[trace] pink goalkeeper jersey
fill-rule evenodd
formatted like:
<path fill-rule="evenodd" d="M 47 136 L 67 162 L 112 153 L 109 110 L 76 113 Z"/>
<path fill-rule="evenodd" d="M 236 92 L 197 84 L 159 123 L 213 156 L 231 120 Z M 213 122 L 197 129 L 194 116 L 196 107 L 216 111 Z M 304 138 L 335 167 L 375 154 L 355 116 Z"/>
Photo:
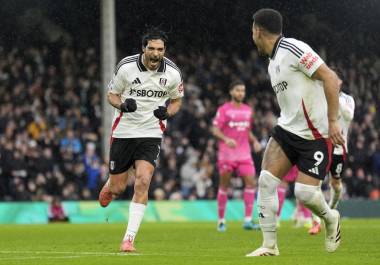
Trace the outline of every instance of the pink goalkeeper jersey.
<path fill-rule="evenodd" d="M 226 145 L 223 141 L 219 141 L 218 156 L 218 160 L 237 161 L 252 159 L 251 154 L 251 150 L 249 140 L 249 134 L 252 127 L 252 110 L 247 104 L 242 104 L 238 107 L 234 106 L 231 102 L 228 102 L 219 107 L 215 119 L 214 117 L 213 125 L 219 128 L 225 136 L 231 138 L 235 140 L 237 145 L 235 148 L 231 148 Z"/>

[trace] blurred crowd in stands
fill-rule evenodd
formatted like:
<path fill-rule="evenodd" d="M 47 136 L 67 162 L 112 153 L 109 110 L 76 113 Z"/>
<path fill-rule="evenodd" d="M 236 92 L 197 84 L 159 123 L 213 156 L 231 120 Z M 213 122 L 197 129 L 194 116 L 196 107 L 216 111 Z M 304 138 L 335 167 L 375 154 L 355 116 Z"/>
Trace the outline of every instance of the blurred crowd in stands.
<path fill-rule="evenodd" d="M 52 201 L 55 196 L 63 200 L 92 200 L 97 198 L 98 191 L 107 179 L 107 158 L 101 155 L 102 136 L 101 126 L 101 93 L 100 76 L 99 51 L 94 48 L 78 49 L 67 47 L 32 47 L 25 49 L 8 49 L 0 47 L 0 201 Z M 182 70 L 185 82 L 185 97 L 182 110 L 170 120 L 163 142 L 161 156 L 151 184 L 149 197 L 156 200 L 215 199 L 218 182 L 218 173 L 216 169 L 216 142 L 209 131 L 218 105 L 229 99 L 227 86 L 232 80 L 241 79 L 247 84 L 247 102 L 254 110 L 254 132 L 263 147 L 267 144 L 279 110 L 268 79 L 265 60 L 258 57 L 256 50 L 245 56 L 237 54 L 211 50 L 205 53 L 191 52 L 184 54 L 174 52 L 169 56 Z M 356 111 L 349 138 L 349 154 L 347 166 L 343 173 L 346 192 L 344 198 L 362 197 L 380 200 L 380 58 L 374 55 L 370 57 L 362 57 L 352 54 L 347 57 L 350 63 L 332 59 L 326 61 L 342 70 L 344 83 L 343 90 L 353 95 L 356 105 Z M 242 180 L 234 176 L 229 194 L 233 198 L 242 198 Z M 252 153 L 259 173 L 262 153 Z M 123 199 L 131 199 L 133 184 L 131 180 Z M 320 51 L 321 55 L 329 55 L 328 51 Z"/>
<path fill-rule="evenodd" d="M 53 48 L 41 47 L 21 50 L 16 48 L 10 50 L 0 49 L 0 194 L 0 199 L 5 200 L 52 200 L 53 195 L 59 196 L 66 200 L 91 199 L 96 197 L 98 186 L 102 180 L 101 176 L 106 176 L 107 170 L 99 151 L 101 120 L 101 96 L 99 88 L 99 70 L 98 55 L 95 49 L 78 50 L 74 51 L 68 48 Z"/>

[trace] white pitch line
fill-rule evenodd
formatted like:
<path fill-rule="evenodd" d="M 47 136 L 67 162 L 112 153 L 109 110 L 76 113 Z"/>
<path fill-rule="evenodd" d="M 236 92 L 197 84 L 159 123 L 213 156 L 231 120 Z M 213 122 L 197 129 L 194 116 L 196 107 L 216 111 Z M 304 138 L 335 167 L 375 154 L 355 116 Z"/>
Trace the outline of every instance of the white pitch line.
<path fill-rule="evenodd" d="M 53 256 L 31 256 L 29 257 L 16 257 L 0 258 L 0 260 L 21 260 L 38 259 L 69 259 L 85 257 L 87 256 L 63 256 L 59 257 Z"/>
<path fill-rule="evenodd" d="M 0 254 L 69 254 L 73 255 L 90 256 L 136 256 L 143 255 L 140 253 L 125 253 L 105 252 L 85 252 L 65 251 L 26 251 L 8 250 L 10 251 L 4 250 L 6 251 L 0 251 Z"/>
<path fill-rule="evenodd" d="M 165 253 L 137 253 L 115 252 L 87 252 L 65 251 L 47 251 L 43 250 L 39 251 L 15 250 L 0 250 L 0 254 L 22 254 L 41 255 L 46 254 L 55 255 L 53 254 L 62 255 L 69 255 L 81 257 L 109 256 L 116 256 L 114 257 L 121 256 L 166 256 L 171 257 L 175 256 L 182 257 L 193 257 L 194 255 L 189 253 L 179 252 L 174 252 L 163 254 Z M 196 255 L 199 257 L 215 257 L 215 255 L 209 255 L 200 253 Z M 0 257 L 0 260 L 12 258 L 10 257 Z M 67 256 L 60 256 L 54 258 L 64 258 Z M 41 258 L 45 258 L 42 255 Z M 25 259 L 29 259 L 26 256 Z M 37 256 L 33 258 L 38 258 Z M 30 256 L 31 258 L 34 256 Z"/>
<path fill-rule="evenodd" d="M 25 251 L 21 250 L 21 251 L 8 250 L 4 251 L 0 251 L 0 254 L 15 254 L 19 253 L 32 254 L 70 254 L 89 255 L 122 255 L 125 253 L 107 252 L 83 252 L 65 251 Z"/>

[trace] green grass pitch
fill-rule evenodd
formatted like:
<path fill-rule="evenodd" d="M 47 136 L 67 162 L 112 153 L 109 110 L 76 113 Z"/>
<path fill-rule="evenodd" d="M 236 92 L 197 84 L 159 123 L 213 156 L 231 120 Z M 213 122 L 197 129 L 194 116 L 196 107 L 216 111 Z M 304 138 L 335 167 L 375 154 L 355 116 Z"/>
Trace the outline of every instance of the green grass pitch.
<path fill-rule="evenodd" d="M 283 265 L 312 264 L 344 265 L 357 264 L 380 264 L 380 219 L 357 219 L 342 221 L 342 243 L 337 252 L 331 254 L 324 251 L 324 231 L 316 236 L 309 236 L 305 228 L 295 229 L 290 222 L 283 222 L 279 230 L 279 257 L 269 257 L 247 258 L 243 256 L 253 250 L 261 244 L 261 231 L 246 231 L 242 229 L 241 223 L 233 222 L 228 223 L 228 230 L 223 233 L 217 232 L 215 223 L 143 223 L 135 243 L 138 253 L 133 255 L 123 254 L 118 253 L 119 244 L 126 226 L 122 224 L 85 224 L 81 225 L 67 224 L 32 225 L 0 225 L 0 264 L 36 264 L 40 265 L 49 264 L 76 264 L 87 265 L 100 264 L 104 265 L 113 264 L 208 264 L 279 264 Z"/>

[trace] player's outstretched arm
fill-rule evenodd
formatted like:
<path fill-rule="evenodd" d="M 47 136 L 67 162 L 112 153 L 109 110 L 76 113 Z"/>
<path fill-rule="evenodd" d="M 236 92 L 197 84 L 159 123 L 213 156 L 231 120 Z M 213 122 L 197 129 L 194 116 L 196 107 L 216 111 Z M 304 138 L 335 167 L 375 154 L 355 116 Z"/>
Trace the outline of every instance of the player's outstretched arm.
<path fill-rule="evenodd" d="M 328 107 L 329 134 L 329 138 L 332 140 L 333 144 L 344 145 L 344 139 L 341 133 L 341 129 L 338 121 L 339 101 L 339 97 L 338 95 L 341 82 L 337 75 L 327 65 L 323 63 L 314 73 L 312 76 L 313 79 L 319 80 L 323 82 L 323 85 Z"/>

